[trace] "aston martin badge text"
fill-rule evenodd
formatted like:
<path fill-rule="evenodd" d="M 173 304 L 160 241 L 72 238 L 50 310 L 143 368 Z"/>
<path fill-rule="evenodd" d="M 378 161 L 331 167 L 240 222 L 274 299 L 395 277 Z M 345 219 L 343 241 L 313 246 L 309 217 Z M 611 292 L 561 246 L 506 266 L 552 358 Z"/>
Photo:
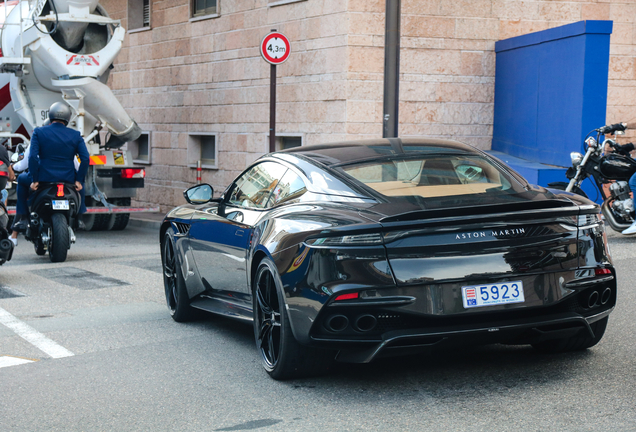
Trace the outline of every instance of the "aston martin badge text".
<path fill-rule="evenodd" d="M 525 228 L 512 228 L 514 229 L 496 230 L 491 230 L 490 232 L 484 231 L 475 232 L 471 232 L 456 234 L 456 240 L 482 238 L 489 236 L 498 238 L 525 233 Z"/>

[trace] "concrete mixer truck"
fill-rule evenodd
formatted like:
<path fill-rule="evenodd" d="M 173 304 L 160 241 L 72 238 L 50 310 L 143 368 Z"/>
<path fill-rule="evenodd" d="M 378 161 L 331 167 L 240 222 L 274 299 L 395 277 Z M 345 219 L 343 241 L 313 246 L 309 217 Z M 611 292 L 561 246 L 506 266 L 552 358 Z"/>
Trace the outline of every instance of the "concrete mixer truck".
<path fill-rule="evenodd" d="M 131 153 L 123 145 L 140 137 L 141 131 L 138 125 L 127 113 L 106 83 L 114 61 L 122 46 L 125 32 L 118 20 L 112 20 L 96 0 L 20 0 L 0 2 L 0 141 L 12 151 L 28 146 L 30 133 L 48 118 L 48 109 L 54 102 L 63 101 L 71 107 L 73 114 L 69 126 L 79 131 L 86 143 L 90 156 L 90 166 L 86 179 L 86 196 L 88 211 L 83 220 L 86 229 L 125 229 L 131 212 L 158 211 L 158 208 L 142 208 L 130 206 L 137 189 L 144 186 L 145 168 L 134 166 Z M 9 203 L 16 193 L 9 193 Z"/>

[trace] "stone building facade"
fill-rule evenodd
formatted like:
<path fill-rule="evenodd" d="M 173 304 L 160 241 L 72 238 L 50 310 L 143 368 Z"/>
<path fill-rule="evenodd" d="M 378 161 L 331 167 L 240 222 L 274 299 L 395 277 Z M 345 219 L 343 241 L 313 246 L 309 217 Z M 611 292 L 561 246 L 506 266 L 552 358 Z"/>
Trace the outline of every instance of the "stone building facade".
<path fill-rule="evenodd" d="M 382 120 L 385 0 L 103 0 L 103 7 L 130 32 L 111 74 L 110 86 L 147 134 L 131 147 L 141 162 L 148 162 L 146 188 L 138 193 L 138 202 L 160 204 L 163 210 L 183 202 L 182 191 L 196 180 L 196 160 L 203 159 L 203 180 L 220 192 L 251 162 L 268 151 L 269 107 L 269 65 L 259 56 L 259 42 L 272 28 L 282 32 L 292 41 L 292 53 L 287 62 L 278 67 L 277 133 L 280 145 L 310 144 L 382 136 Z M 400 110 L 400 136 L 450 137 L 489 150 L 492 136 L 496 41 L 583 20 L 613 20 L 607 115 L 608 123 L 636 118 L 636 1 L 629 0 L 402 0 Z"/>

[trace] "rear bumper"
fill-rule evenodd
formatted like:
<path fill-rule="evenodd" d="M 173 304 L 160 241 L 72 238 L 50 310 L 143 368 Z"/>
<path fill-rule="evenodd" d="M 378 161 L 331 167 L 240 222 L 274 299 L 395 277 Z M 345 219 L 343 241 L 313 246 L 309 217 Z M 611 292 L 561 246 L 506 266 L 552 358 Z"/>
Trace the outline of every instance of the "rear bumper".
<path fill-rule="evenodd" d="M 573 312 L 569 312 L 539 317 L 487 322 L 476 325 L 453 325 L 430 328 L 414 328 L 385 332 L 379 339 L 360 340 L 327 338 L 318 336 L 311 337 L 313 344 L 320 347 L 339 350 L 336 360 L 353 363 L 366 363 L 378 358 L 430 352 L 440 349 L 445 349 L 462 346 L 481 345 L 496 343 L 515 344 L 532 344 L 550 340 L 584 335 L 595 336 L 589 324 L 606 317 L 612 312 L 613 307 L 586 317 Z"/>

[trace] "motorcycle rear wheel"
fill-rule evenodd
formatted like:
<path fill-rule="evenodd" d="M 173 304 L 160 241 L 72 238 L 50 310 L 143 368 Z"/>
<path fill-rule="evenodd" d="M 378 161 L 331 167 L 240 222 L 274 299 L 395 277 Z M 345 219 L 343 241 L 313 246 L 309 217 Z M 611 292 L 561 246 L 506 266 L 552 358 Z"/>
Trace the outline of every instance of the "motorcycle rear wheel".
<path fill-rule="evenodd" d="M 51 262 L 64 262 L 67 256 L 67 252 L 70 246 L 70 239 L 67 220 L 65 216 L 59 213 L 55 213 L 52 217 L 51 222 L 52 227 L 49 251 L 49 257 Z"/>

